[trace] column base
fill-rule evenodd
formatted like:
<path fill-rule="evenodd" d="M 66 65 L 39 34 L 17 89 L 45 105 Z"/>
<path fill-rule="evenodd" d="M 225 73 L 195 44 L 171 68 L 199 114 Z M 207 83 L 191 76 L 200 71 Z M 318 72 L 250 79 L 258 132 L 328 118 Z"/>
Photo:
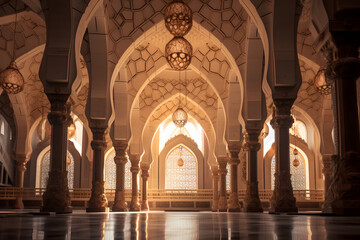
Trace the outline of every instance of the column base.
<path fill-rule="evenodd" d="M 109 212 L 109 208 L 107 207 L 100 207 L 96 208 L 88 207 L 90 208 L 86 208 L 86 212 Z"/>
<path fill-rule="evenodd" d="M 112 212 L 126 212 L 128 211 L 128 207 L 126 202 L 122 202 L 118 201 L 119 202 L 115 202 L 112 208 Z"/>
<path fill-rule="evenodd" d="M 127 212 L 128 210 L 128 206 L 125 200 L 124 196 L 124 192 L 120 191 L 119 191 L 115 193 L 115 200 L 112 209 L 113 212 Z"/>
<path fill-rule="evenodd" d="M 280 172 L 280 174 L 275 174 L 275 188 L 273 192 L 273 194 L 270 200 L 270 206 L 269 213 L 293 213 L 298 212 L 298 208 L 296 206 L 296 199 L 293 195 L 293 192 L 290 177 L 290 173 L 285 171 L 284 172 Z"/>
<path fill-rule="evenodd" d="M 218 211 L 221 212 L 227 212 L 227 201 L 226 197 L 222 196 L 219 198 L 218 209 Z"/>
<path fill-rule="evenodd" d="M 17 209 L 24 209 L 24 206 L 23 201 L 21 197 L 19 197 L 15 199 L 14 208 Z"/>
<path fill-rule="evenodd" d="M 239 203 L 239 199 L 238 198 L 237 193 L 232 192 L 231 194 L 230 192 L 230 195 L 228 203 L 228 211 L 231 212 L 239 212 L 241 211 L 241 207 Z"/>
<path fill-rule="evenodd" d="M 67 173 L 56 170 L 49 173 L 48 183 L 46 190 L 43 195 L 43 205 L 40 210 L 43 212 L 50 212 L 65 213 L 72 212 L 70 205 L 71 205 L 69 191 L 67 183 L 68 181 L 67 177 Z"/>
<path fill-rule="evenodd" d="M 89 201 L 89 206 L 87 209 L 87 211 L 101 212 L 105 212 L 108 207 L 108 202 L 106 197 L 104 193 L 104 181 L 94 181 L 92 185 L 92 190 L 91 197 Z"/>
<path fill-rule="evenodd" d="M 139 205 L 138 201 L 133 199 L 130 204 L 130 206 L 129 210 L 132 211 L 139 211 L 141 210 L 140 203 Z"/>
<path fill-rule="evenodd" d="M 141 206 L 141 210 L 144 211 L 148 211 L 149 209 L 148 201 L 146 200 L 147 201 L 142 201 Z"/>
<path fill-rule="evenodd" d="M 360 154 L 353 152 L 346 153 L 346 157 L 333 162 L 333 171 L 334 175 L 330 184 L 326 197 L 323 208 L 323 213 L 326 213 L 338 215 L 360 215 Z"/>
<path fill-rule="evenodd" d="M 262 204 L 261 203 L 258 193 L 258 181 L 250 183 L 248 181 L 247 186 L 246 195 L 244 201 L 244 212 L 263 212 Z"/>

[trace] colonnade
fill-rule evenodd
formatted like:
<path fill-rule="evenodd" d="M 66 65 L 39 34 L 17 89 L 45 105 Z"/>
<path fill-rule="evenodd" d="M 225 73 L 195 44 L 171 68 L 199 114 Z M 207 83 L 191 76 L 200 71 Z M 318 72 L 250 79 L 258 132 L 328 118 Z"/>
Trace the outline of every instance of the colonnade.
<path fill-rule="evenodd" d="M 66 166 L 67 154 L 67 129 L 70 119 L 70 110 L 68 102 L 76 76 L 75 45 L 76 30 L 86 6 L 76 6 L 70 1 L 60 5 L 58 1 L 48 1 L 46 18 L 47 34 L 46 46 L 39 74 L 51 106 L 48 118 L 51 125 L 51 166 L 46 191 L 43 196 L 43 204 L 42 211 L 51 212 L 71 212 Z M 360 214 L 360 150 L 359 125 L 357 101 L 356 82 L 360 75 L 360 62 L 358 54 L 358 29 L 352 32 L 348 30 L 349 26 L 342 18 L 337 19 L 336 11 L 329 11 L 329 30 L 337 45 L 338 58 L 331 59 L 330 70 L 332 79 L 335 83 L 336 128 L 338 135 L 338 156 L 333 158 L 332 177 L 328 183 L 329 187 L 324 206 L 324 212 L 340 214 Z M 267 29 L 269 37 L 270 57 L 268 80 L 271 89 L 274 108 L 271 124 L 275 131 L 275 157 L 276 161 L 275 186 L 270 204 L 270 212 L 297 212 L 296 200 L 293 194 L 290 176 L 289 153 L 289 129 L 293 122 L 291 110 L 301 83 L 301 78 L 296 49 L 297 22 L 301 10 L 291 1 L 275 1 L 273 15 L 271 24 L 264 24 L 273 28 Z M 132 191 L 131 204 L 127 206 L 124 195 L 124 183 L 127 142 L 114 140 L 116 170 L 117 174 L 115 203 L 112 211 L 148 210 L 147 193 L 148 166 L 140 166 L 140 155 L 131 155 Z M 240 145 L 229 144 L 229 157 L 217 157 L 218 166 L 212 168 L 213 183 L 213 211 L 240 211 L 237 183 Z M 107 211 L 108 204 L 104 191 L 104 152 L 107 146 L 105 137 L 110 117 L 109 112 L 105 111 L 102 116 L 89 116 L 89 125 L 92 132 L 93 165 L 92 188 L 88 211 Z M 262 208 L 258 193 L 257 166 L 257 153 L 259 146 L 260 125 L 255 127 L 245 126 L 248 135 L 243 147 L 248 156 L 248 179 L 244 211 L 261 212 Z M 17 158 L 17 186 L 23 187 L 23 176 L 28 158 L 24 156 Z M 227 164 L 230 164 L 231 178 L 230 197 L 227 201 L 226 185 Z M 138 193 L 138 175 L 140 171 L 143 182 L 143 193 L 140 204 Z M 23 208 L 21 198 L 17 198 L 17 206 Z M 106 106 L 110 109 L 108 99 L 102 99 Z M 295 24 L 278 24 L 289 21 L 290 20 Z M 106 35 L 98 35 L 105 41 Z M 104 78 L 108 81 L 108 76 L 104 74 Z"/>

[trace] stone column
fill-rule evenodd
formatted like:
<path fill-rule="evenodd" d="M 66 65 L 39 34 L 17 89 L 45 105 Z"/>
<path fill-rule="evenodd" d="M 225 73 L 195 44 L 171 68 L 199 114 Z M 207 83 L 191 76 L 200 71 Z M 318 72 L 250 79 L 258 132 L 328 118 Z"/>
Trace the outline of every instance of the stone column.
<path fill-rule="evenodd" d="M 212 173 L 213 189 L 213 200 L 211 210 L 214 212 L 218 211 L 219 194 L 218 190 L 219 176 L 219 168 L 216 166 L 212 166 L 211 169 Z"/>
<path fill-rule="evenodd" d="M 351 215 L 360 215 L 360 148 L 359 129 L 356 82 L 360 75 L 360 60 L 358 57 L 358 45 L 343 45 L 339 44 L 338 49 L 340 58 L 333 63 L 333 69 L 336 76 L 335 81 L 337 102 L 337 113 L 339 141 L 339 157 L 333 162 L 332 177 L 324 204 L 323 212 L 327 213 Z"/>
<path fill-rule="evenodd" d="M 293 100 L 274 100 L 275 105 L 276 107 L 274 111 L 272 120 L 270 122 L 275 131 L 275 162 L 276 166 L 275 173 L 275 187 L 270 202 L 270 207 L 269 212 L 297 212 L 298 210 L 296 206 L 296 199 L 293 194 L 293 190 L 290 175 L 290 164 L 289 141 L 289 129 L 293 123 L 293 119 L 290 114 L 290 110 L 293 102 Z"/>
<path fill-rule="evenodd" d="M 130 205 L 130 211 L 140 211 L 140 206 L 138 196 L 138 178 L 137 178 L 139 171 L 139 159 L 135 159 L 134 162 L 132 159 L 131 163 L 132 165 L 130 169 L 132 174 L 132 199 Z M 137 156 L 136 158 L 138 158 Z"/>
<path fill-rule="evenodd" d="M 258 191 L 258 177 L 257 170 L 258 172 L 257 165 L 257 153 L 261 146 L 258 139 L 261 129 L 252 130 L 254 129 L 248 129 L 247 131 L 248 135 L 246 143 L 246 148 L 248 151 L 249 160 L 248 163 L 248 179 L 247 184 L 246 195 L 244 201 L 244 207 L 246 212 L 263 212 L 263 210 L 259 196 Z"/>
<path fill-rule="evenodd" d="M 336 160 L 337 156 L 335 155 L 323 155 L 323 167 L 322 171 L 324 175 L 324 183 L 325 197 L 326 195 L 330 184 L 331 176 L 331 170 L 332 162 L 335 157 Z"/>
<path fill-rule="evenodd" d="M 115 141 L 114 143 L 114 147 L 116 154 L 114 158 L 114 159 L 116 166 L 116 188 L 114 204 L 112 208 L 113 213 L 114 212 L 121 212 L 128 211 L 128 207 L 126 202 L 125 199 L 125 166 L 127 162 L 126 153 L 126 149 L 128 145 L 127 141 Z"/>
<path fill-rule="evenodd" d="M 70 199 L 66 167 L 67 161 L 67 130 L 68 124 L 71 120 L 69 113 L 69 109 L 65 104 L 68 96 L 64 95 L 55 95 L 49 94 L 48 97 L 51 104 L 51 110 L 47 117 L 52 127 L 51 134 L 51 151 L 50 156 L 51 162 L 48 181 L 45 193 L 43 195 L 43 206 L 40 211 L 49 212 L 71 212 L 70 205 Z"/>
<path fill-rule="evenodd" d="M 23 188 L 24 178 L 24 173 L 26 170 L 26 163 L 28 162 L 28 158 L 24 157 L 16 157 L 15 160 L 16 160 L 17 178 L 16 185 L 19 189 L 21 192 Z M 23 209 L 24 207 L 22 196 L 22 192 L 21 195 L 16 197 L 15 201 L 14 208 L 19 209 Z"/>
<path fill-rule="evenodd" d="M 227 203 L 226 184 L 226 180 L 227 168 L 226 170 L 227 162 L 227 157 L 222 157 L 224 158 L 218 158 L 219 168 L 220 186 L 220 193 L 219 197 L 218 208 L 220 212 L 226 212 L 227 210 Z"/>
<path fill-rule="evenodd" d="M 148 185 L 149 171 L 149 167 L 147 166 L 142 166 L 141 168 L 142 186 L 142 197 L 141 210 L 146 211 L 150 210 L 149 209 L 147 194 L 148 192 Z"/>
<path fill-rule="evenodd" d="M 91 143 L 91 146 L 93 150 L 93 170 L 92 189 L 91 196 L 89 202 L 88 208 L 85 210 L 88 212 L 104 212 L 108 211 L 108 202 L 105 195 L 104 183 L 104 171 L 105 151 L 107 144 L 106 145 L 105 134 L 106 128 L 102 127 L 90 127 L 93 134 L 93 139 Z"/>
<path fill-rule="evenodd" d="M 231 192 L 229 197 L 228 206 L 228 211 L 231 212 L 239 212 L 241 208 L 238 197 L 238 166 L 240 162 L 239 157 L 240 147 L 241 149 L 240 143 L 236 144 L 229 144 L 229 148 L 230 154 L 231 156 L 229 160 L 230 168 L 230 186 Z"/>

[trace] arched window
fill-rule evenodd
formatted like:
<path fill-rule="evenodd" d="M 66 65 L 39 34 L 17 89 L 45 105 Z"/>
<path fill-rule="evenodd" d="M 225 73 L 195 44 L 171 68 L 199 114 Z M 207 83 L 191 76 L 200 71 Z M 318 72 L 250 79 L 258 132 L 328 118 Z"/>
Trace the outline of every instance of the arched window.
<path fill-rule="evenodd" d="M 227 164 L 226 170 L 227 168 L 226 183 L 226 190 L 230 190 L 230 164 Z"/>
<path fill-rule="evenodd" d="M 46 152 L 41 161 L 41 166 L 40 183 L 40 187 L 42 188 L 46 188 L 47 184 L 48 177 L 50 169 L 50 150 L 47 152 Z M 70 189 L 73 188 L 74 184 L 74 159 L 70 152 L 68 150 L 67 167 L 68 175 L 67 173 L 68 182 L 68 186 Z"/>
<path fill-rule="evenodd" d="M 106 160 L 105 167 L 105 189 L 116 189 L 116 165 L 114 161 L 115 153 L 115 151 L 112 151 L 108 156 Z M 125 189 L 131 189 L 132 185 L 131 184 L 131 174 L 130 170 L 131 164 L 129 158 L 125 165 Z"/>
<path fill-rule="evenodd" d="M 291 180 L 293 188 L 293 190 L 305 190 L 306 188 L 306 163 L 304 158 L 300 152 L 298 154 L 296 158 L 299 160 L 298 165 L 299 166 L 295 166 L 297 162 L 294 162 L 295 158 L 295 156 L 293 153 L 294 148 L 290 147 L 290 168 Z M 271 189 L 274 189 L 275 182 L 274 172 L 275 174 L 275 155 L 274 155 L 271 161 Z"/>
<path fill-rule="evenodd" d="M 165 189 L 198 189 L 198 171 L 197 160 L 193 153 L 188 150 L 187 148 L 182 145 L 179 145 L 170 152 L 167 157 L 165 161 Z"/>

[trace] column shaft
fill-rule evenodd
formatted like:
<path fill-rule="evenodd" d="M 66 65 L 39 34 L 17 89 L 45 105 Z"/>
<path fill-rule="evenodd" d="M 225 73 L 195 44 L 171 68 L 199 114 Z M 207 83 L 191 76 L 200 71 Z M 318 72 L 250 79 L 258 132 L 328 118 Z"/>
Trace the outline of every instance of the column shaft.
<path fill-rule="evenodd" d="M 142 168 L 142 175 L 141 173 L 142 181 L 142 197 L 141 210 L 146 211 L 150 210 L 149 209 L 147 193 L 148 193 L 148 184 L 149 170 L 146 168 Z"/>
<path fill-rule="evenodd" d="M 127 161 L 126 154 L 125 152 L 127 147 L 127 142 L 116 142 L 115 141 L 114 146 L 116 153 L 114 159 L 116 166 L 116 190 L 114 204 L 112 210 L 113 212 L 117 211 L 118 212 L 128 211 L 128 207 L 126 202 L 125 199 L 125 165 Z"/>
<path fill-rule="evenodd" d="M 229 160 L 230 168 L 230 188 L 231 192 L 229 197 L 228 206 L 228 210 L 231 212 L 239 212 L 241 208 L 238 197 L 238 166 L 240 162 L 239 158 L 239 154 L 241 147 L 241 145 L 239 141 L 237 144 L 233 143 L 229 144 L 229 148 L 230 154 L 231 156 Z"/>
<path fill-rule="evenodd" d="M 51 135 L 50 162 L 51 162 L 46 191 L 43 195 L 43 206 L 41 211 L 50 212 L 71 212 L 70 207 L 71 203 L 70 202 L 66 165 L 67 159 L 67 128 L 70 121 L 69 109 L 65 106 L 67 96 L 48 95 L 51 103 L 51 112 L 47 115 L 52 128 Z"/>
<path fill-rule="evenodd" d="M 360 215 L 360 148 L 358 110 L 357 101 L 356 82 L 360 75 L 360 61 L 358 57 L 357 48 L 350 47 L 348 51 L 340 45 L 338 48 L 340 59 L 334 62 L 332 66 L 336 77 L 335 77 L 337 113 L 337 122 L 339 138 L 339 156 L 333 160 L 332 169 L 332 176 L 324 203 L 323 212 L 328 213 L 344 215 Z"/>
<path fill-rule="evenodd" d="M 93 151 L 93 172 L 92 187 L 92 191 L 91 196 L 89 202 L 89 207 L 85 210 L 88 212 L 104 212 L 108 210 L 107 205 L 108 207 L 108 202 L 105 195 L 104 183 L 104 161 L 106 145 L 105 136 L 105 132 L 106 128 L 94 127 L 91 128 L 93 135 L 93 140 L 91 144 Z"/>
<path fill-rule="evenodd" d="M 220 194 L 219 198 L 218 207 L 220 212 L 226 212 L 227 210 L 227 203 L 226 184 L 226 180 L 227 168 L 226 170 L 227 162 L 227 158 L 218 158 L 219 166 L 220 185 Z"/>
<path fill-rule="evenodd" d="M 24 189 L 23 188 L 24 178 L 24 174 L 26 170 L 26 164 L 28 160 L 29 159 L 24 158 L 20 158 L 20 159 L 16 157 L 16 161 L 17 177 L 16 186 L 20 188 L 20 190 Z M 21 195 L 16 197 L 14 208 L 19 209 L 23 209 L 24 207 L 22 195 L 22 191 L 21 191 Z"/>
<path fill-rule="evenodd" d="M 140 207 L 138 195 L 138 178 L 137 178 L 139 171 L 139 161 L 135 161 L 137 162 L 132 162 L 132 166 L 130 170 L 131 170 L 132 174 L 132 199 L 130 205 L 130 211 L 140 211 Z"/>
<path fill-rule="evenodd" d="M 248 164 L 248 178 L 246 194 L 244 202 L 244 207 L 246 212 L 261 212 L 263 211 L 261 203 L 258 192 L 258 177 L 257 170 L 258 172 L 257 165 L 257 153 L 261 146 L 258 141 L 258 137 L 261 131 L 261 129 L 252 130 L 248 129 L 248 138 L 246 144 L 246 148 L 249 152 L 248 157 L 249 155 Z"/>
<path fill-rule="evenodd" d="M 218 210 L 219 192 L 218 193 L 219 182 L 219 178 L 218 167 L 212 167 L 212 171 L 213 189 L 213 197 L 212 208 L 211 208 L 213 212 L 219 211 Z"/>
<path fill-rule="evenodd" d="M 271 123 L 275 131 L 275 160 L 276 164 L 275 177 L 275 187 L 270 202 L 270 212 L 297 212 L 298 210 L 296 206 L 296 199 L 293 195 L 293 192 L 290 175 L 290 166 L 289 143 L 289 129 L 293 123 L 293 119 L 290 114 L 290 109 L 292 105 L 292 101 L 287 102 L 284 100 L 275 101 L 276 109 L 273 116 Z"/>

